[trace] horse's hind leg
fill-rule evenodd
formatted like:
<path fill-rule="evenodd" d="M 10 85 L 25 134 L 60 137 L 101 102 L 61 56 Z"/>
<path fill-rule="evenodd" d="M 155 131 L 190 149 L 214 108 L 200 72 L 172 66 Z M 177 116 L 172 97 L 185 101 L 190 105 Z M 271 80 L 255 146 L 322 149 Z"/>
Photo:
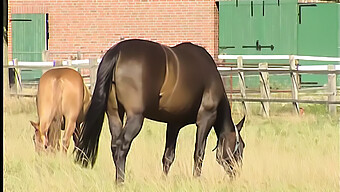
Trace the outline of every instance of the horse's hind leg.
<path fill-rule="evenodd" d="M 78 122 L 76 122 L 76 127 L 73 134 L 73 140 L 76 148 L 78 145 L 78 143 L 80 138 L 81 128 L 81 124 Z"/>
<path fill-rule="evenodd" d="M 63 150 L 66 155 L 68 148 L 70 144 L 70 139 L 74 132 L 76 127 L 76 123 L 77 117 L 72 117 L 72 116 L 70 117 L 66 117 L 66 119 L 65 126 L 66 124 L 66 129 L 63 136 L 62 143 Z"/>
<path fill-rule="evenodd" d="M 137 136 L 141 129 L 143 122 L 144 118 L 142 114 L 127 114 L 127 121 L 124 128 L 118 138 L 115 144 L 115 146 L 113 146 L 113 151 L 115 152 L 114 156 L 114 160 L 116 168 L 116 182 L 124 182 L 125 174 L 125 169 L 126 157 L 129 150 L 132 142 L 135 137 Z"/>
<path fill-rule="evenodd" d="M 168 123 L 167 127 L 166 136 L 166 143 L 162 161 L 163 165 L 163 171 L 165 175 L 167 175 L 169 171 L 170 167 L 174 160 L 175 156 L 175 149 L 178 135 L 179 131 L 182 126 L 180 126 L 173 124 Z"/>
<path fill-rule="evenodd" d="M 114 114 L 110 113 L 107 112 L 107 114 L 109 122 L 109 127 L 111 135 L 111 146 L 112 156 L 114 156 L 116 148 L 116 141 L 118 137 L 121 133 L 122 129 L 122 121 L 120 117 L 119 116 L 118 112 L 112 113 Z"/>
<path fill-rule="evenodd" d="M 114 156 L 116 147 L 115 148 L 116 141 L 118 137 L 121 133 L 123 121 L 124 114 L 124 110 L 122 106 L 117 102 L 116 97 L 115 88 L 113 85 L 111 90 L 108 101 L 106 113 L 109 121 L 109 125 L 111 136 L 111 146 L 112 156 Z"/>
<path fill-rule="evenodd" d="M 59 151 L 60 147 L 61 129 L 61 121 L 60 121 L 57 116 L 56 118 L 54 118 L 52 122 L 48 131 L 48 142 L 52 152 Z"/>

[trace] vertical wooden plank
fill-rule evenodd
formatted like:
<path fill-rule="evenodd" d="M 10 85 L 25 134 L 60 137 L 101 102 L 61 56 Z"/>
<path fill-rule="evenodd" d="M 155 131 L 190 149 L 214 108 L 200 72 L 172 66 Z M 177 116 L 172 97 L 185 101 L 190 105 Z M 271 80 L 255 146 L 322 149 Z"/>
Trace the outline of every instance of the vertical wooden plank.
<path fill-rule="evenodd" d="M 61 67 L 62 65 L 62 61 L 61 60 L 57 60 L 56 62 L 55 60 L 55 67 Z"/>
<path fill-rule="evenodd" d="M 333 102 L 331 101 L 336 101 L 336 97 L 337 93 L 336 88 L 336 74 L 334 73 L 329 73 L 328 76 L 328 93 L 329 93 L 328 97 L 328 101 Z M 336 105 L 334 104 L 328 104 L 328 109 L 330 114 L 334 116 L 335 116 L 337 112 L 336 109 Z M 328 65 L 328 71 L 330 72 L 334 72 L 335 70 L 335 65 Z"/>
<path fill-rule="evenodd" d="M 291 72 L 290 73 L 292 85 L 292 99 L 295 100 L 297 100 L 293 102 L 293 113 L 296 113 L 294 114 L 299 115 L 299 106 L 298 102 L 295 102 L 298 100 L 298 76 L 297 72 L 293 72 L 297 69 L 296 65 L 296 61 L 294 57 L 294 55 L 290 55 L 289 58 L 290 68 Z"/>
<path fill-rule="evenodd" d="M 42 61 L 47 62 L 49 58 L 49 51 L 48 50 L 44 50 L 42 53 Z"/>
<path fill-rule="evenodd" d="M 246 98 L 246 88 L 245 83 L 244 72 L 242 72 L 239 70 L 238 72 L 239 80 L 239 84 L 240 88 L 241 98 Z M 237 59 L 237 65 L 238 69 L 241 69 L 243 68 L 243 61 L 242 56 L 239 56 Z M 243 109 L 244 114 L 247 114 L 247 107 L 245 101 L 242 101 L 243 108 L 244 110 Z"/>
<path fill-rule="evenodd" d="M 18 59 L 14 59 L 13 61 L 13 65 L 17 68 L 14 68 L 15 72 L 15 86 L 13 86 L 14 90 L 17 96 L 20 93 L 21 89 L 21 76 L 20 69 L 16 67 L 18 67 Z"/>
<path fill-rule="evenodd" d="M 77 60 L 81 60 L 81 52 L 79 51 L 77 51 Z"/>
<path fill-rule="evenodd" d="M 49 51 L 45 50 L 42 52 L 42 60 L 43 62 L 47 62 L 48 60 L 49 55 Z M 42 69 L 42 74 L 43 74 L 47 71 L 49 70 L 47 69 Z"/>
<path fill-rule="evenodd" d="M 4 30 L 5 35 L 3 35 L 3 66 L 8 66 L 8 43 L 7 32 L 6 28 L 2 29 Z M 3 95 L 3 99 L 5 96 L 9 96 L 9 69 L 5 68 L 3 68 L 3 86 L 4 90 Z M 5 4 L 7 2 L 6 0 Z M 5 15 L 5 13 L 2 14 Z"/>
<path fill-rule="evenodd" d="M 67 60 L 67 65 L 71 67 L 72 65 L 72 60 L 70 59 Z"/>
<path fill-rule="evenodd" d="M 96 67 L 97 63 L 97 59 L 89 59 L 90 76 L 90 90 L 93 95 L 93 93 L 95 85 L 96 77 L 97 65 Z"/>
<path fill-rule="evenodd" d="M 230 107 L 232 110 L 232 102 L 233 88 L 233 79 L 232 74 L 231 72 L 229 77 L 230 91 L 230 99 L 229 104 L 230 102 Z M 231 69 L 232 71 L 232 66 Z"/>
<path fill-rule="evenodd" d="M 260 72 L 260 89 L 261 97 L 264 99 L 270 99 L 270 94 L 269 77 L 269 73 L 267 72 Z M 269 117 L 270 115 L 270 103 L 268 102 L 261 102 L 262 106 L 262 112 L 264 117 Z M 268 63 L 259 63 L 259 69 L 268 69 Z"/>

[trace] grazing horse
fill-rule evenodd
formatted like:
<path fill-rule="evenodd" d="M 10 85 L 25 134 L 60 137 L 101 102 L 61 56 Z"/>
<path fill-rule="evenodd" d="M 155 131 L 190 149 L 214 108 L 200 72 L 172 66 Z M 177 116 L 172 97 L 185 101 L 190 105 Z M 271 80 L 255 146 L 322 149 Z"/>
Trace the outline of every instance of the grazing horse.
<path fill-rule="evenodd" d="M 213 59 L 204 48 L 190 43 L 183 43 L 176 46 L 170 47 L 149 41 L 135 39 L 120 42 L 106 52 L 98 68 L 97 79 L 94 92 L 80 137 L 79 145 L 76 151 L 75 161 L 86 167 L 90 164 L 94 165 L 97 154 L 99 138 L 103 122 L 105 110 L 110 111 L 108 114 L 110 131 L 112 136 L 111 148 L 113 158 L 116 168 L 116 182 L 124 182 L 126 157 L 133 140 L 141 130 L 144 118 L 150 119 L 167 123 L 165 151 L 163 157 L 163 172 L 167 175 L 175 156 L 176 141 L 180 129 L 186 125 L 196 123 L 197 127 L 194 157 L 194 167 L 193 172 L 194 176 L 200 176 L 205 151 L 207 136 L 213 126 L 217 136 L 216 156 L 218 163 L 222 165 L 230 176 L 235 175 L 235 166 L 242 161 L 244 144 L 240 133 L 245 117 L 235 126 L 232 119 L 230 107 L 219 72 Z M 121 128 L 125 112 L 127 118 L 124 128 Z M 107 109 L 107 102 L 113 104 Z"/>
<path fill-rule="evenodd" d="M 61 130 L 65 130 L 62 140 L 62 150 L 66 153 L 70 143 L 70 138 L 73 134 L 73 139 L 76 145 L 79 140 L 80 124 L 84 121 L 85 113 L 89 105 L 91 95 L 80 74 L 76 71 L 70 68 L 54 68 L 44 73 L 40 79 L 38 89 L 36 100 L 37 108 L 39 119 L 38 123 L 30 122 L 35 129 L 35 133 L 33 137 L 35 144 L 35 149 L 39 152 L 49 147 L 60 149 L 60 143 Z"/>

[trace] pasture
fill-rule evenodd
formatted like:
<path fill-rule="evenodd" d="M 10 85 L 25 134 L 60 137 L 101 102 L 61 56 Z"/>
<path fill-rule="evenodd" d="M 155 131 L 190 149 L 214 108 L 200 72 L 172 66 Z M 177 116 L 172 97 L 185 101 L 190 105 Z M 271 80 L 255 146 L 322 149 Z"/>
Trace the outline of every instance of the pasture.
<path fill-rule="evenodd" d="M 332 118 L 328 116 L 324 105 L 304 105 L 305 114 L 302 118 L 291 116 L 291 105 L 272 105 L 271 118 L 264 118 L 258 115 L 259 107 L 252 107 L 252 113 L 246 118 L 246 123 L 241 133 L 246 145 L 241 175 L 235 181 L 230 181 L 222 168 L 215 160 L 215 152 L 210 151 L 216 146 L 216 137 L 213 130 L 209 134 L 205 157 L 202 170 L 202 175 L 199 179 L 192 176 L 193 162 L 193 155 L 196 129 L 194 125 L 188 126 L 181 130 L 179 134 L 175 160 L 167 178 L 163 175 L 161 161 L 165 143 L 165 124 L 147 120 L 146 119 L 142 130 L 133 143 L 127 158 L 126 179 L 124 186 L 116 186 L 115 181 L 115 169 L 112 159 L 110 147 L 110 136 L 106 117 L 100 141 L 97 161 L 93 169 L 84 169 L 74 163 L 72 154 L 73 144 L 72 142 L 66 157 L 60 153 L 52 155 L 39 155 L 35 153 L 32 138 L 34 131 L 28 120 L 37 120 L 35 99 L 29 98 L 4 98 L 4 191 L 66 191 L 224 191 L 339 191 L 340 170 L 339 165 L 339 133 L 340 127 L 338 118 Z M 237 104 L 233 103 L 233 118 L 235 123 L 241 119 L 240 108 Z"/>

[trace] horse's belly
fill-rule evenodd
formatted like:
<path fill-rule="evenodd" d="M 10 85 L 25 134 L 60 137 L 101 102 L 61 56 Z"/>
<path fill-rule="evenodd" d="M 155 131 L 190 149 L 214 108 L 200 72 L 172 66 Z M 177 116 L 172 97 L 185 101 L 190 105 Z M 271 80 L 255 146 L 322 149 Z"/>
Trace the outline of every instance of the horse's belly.
<path fill-rule="evenodd" d="M 174 113 L 187 110 L 188 109 L 192 106 L 192 99 L 190 96 L 190 94 L 188 94 L 184 91 L 176 91 L 178 92 L 168 93 L 161 93 L 159 101 L 159 109 L 162 110 L 170 112 L 174 112 Z"/>

